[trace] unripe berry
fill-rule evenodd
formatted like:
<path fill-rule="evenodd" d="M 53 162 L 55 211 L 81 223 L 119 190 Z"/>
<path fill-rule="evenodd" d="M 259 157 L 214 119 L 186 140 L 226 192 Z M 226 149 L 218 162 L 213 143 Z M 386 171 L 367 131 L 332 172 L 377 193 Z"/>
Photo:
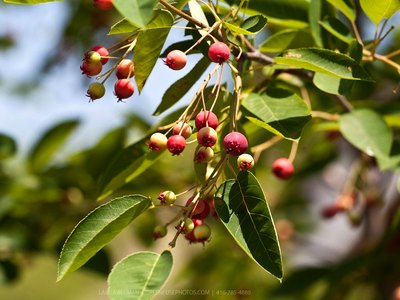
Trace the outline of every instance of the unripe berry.
<path fill-rule="evenodd" d="M 211 147 L 215 145 L 217 141 L 217 133 L 213 128 L 209 127 L 202 127 L 197 134 L 197 140 L 199 144 L 205 147 Z"/>
<path fill-rule="evenodd" d="M 195 225 L 192 219 L 190 218 L 185 218 L 184 223 L 184 227 L 183 229 L 184 233 L 189 233 L 193 231 L 195 227 Z"/>
<path fill-rule="evenodd" d="M 181 153 L 182 153 L 186 146 L 186 141 L 184 137 L 180 135 L 172 135 L 172 136 L 168 138 L 167 144 L 167 148 L 169 152 L 170 152 L 174 155 L 178 155 Z"/>
<path fill-rule="evenodd" d="M 96 45 L 89 50 L 94 51 L 95 51 L 99 53 L 101 57 L 101 64 L 103 65 L 107 63 L 109 59 L 109 51 L 104 46 L 100 45 Z"/>
<path fill-rule="evenodd" d="M 134 76 L 134 68 L 133 61 L 129 59 L 123 59 L 118 65 L 116 71 L 116 75 L 118 79 L 129 78 L 133 76 Z"/>
<path fill-rule="evenodd" d="M 233 156 L 238 156 L 242 154 L 246 151 L 248 147 L 248 143 L 246 138 L 242 133 L 238 132 L 232 132 L 228 134 L 224 138 L 223 142 L 225 151 L 229 154 Z"/>
<path fill-rule="evenodd" d="M 158 199 L 160 200 L 161 204 L 171 205 L 172 203 L 173 205 L 176 200 L 176 196 L 174 192 L 170 191 L 164 191 L 159 194 Z"/>
<path fill-rule="evenodd" d="M 114 86 L 114 92 L 119 102 L 120 100 L 128 98 L 132 96 L 134 92 L 134 86 L 132 82 L 128 79 L 120 79 L 118 80 L 117 80 Z"/>
<path fill-rule="evenodd" d="M 100 98 L 104 96 L 105 92 L 105 88 L 104 85 L 98 82 L 91 83 L 87 91 L 87 95 L 86 96 L 90 98 L 92 101 Z"/>
<path fill-rule="evenodd" d="M 214 62 L 221 64 L 229 59 L 230 55 L 230 50 L 228 46 L 225 43 L 221 42 L 215 42 L 209 47 L 208 54 L 209 58 Z"/>
<path fill-rule="evenodd" d="M 96 63 L 90 63 L 87 61 L 85 59 L 80 67 L 82 74 L 84 74 L 89 77 L 97 75 L 102 71 L 102 65 L 100 62 Z"/>
<path fill-rule="evenodd" d="M 85 54 L 84 60 L 91 64 L 101 63 L 101 56 L 98 52 L 94 51 L 90 51 Z"/>
<path fill-rule="evenodd" d="M 113 1 L 111 0 L 94 0 L 94 6 L 101 10 L 110 10 L 113 6 Z"/>
<path fill-rule="evenodd" d="M 158 132 L 151 134 L 150 140 L 148 146 L 150 150 L 155 151 L 159 151 L 165 149 L 167 145 L 167 137 L 163 134 Z"/>
<path fill-rule="evenodd" d="M 193 229 L 192 231 L 186 234 L 185 233 L 185 238 L 191 243 L 196 243 L 197 241 L 195 237 L 194 236 Z M 195 228 L 204 224 L 204 221 L 202 220 L 193 218 L 192 220 Z"/>
<path fill-rule="evenodd" d="M 215 129 L 217 128 L 218 124 L 218 119 L 216 115 L 212 112 L 208 111 L 200 111 L 195 118 L 195 125 L 198 131 L 199 130 L 202 128 L 207 126 L 212 128 Z"/>
<path fill-rule="evenodd" d="M 195 155 L 194 160 L 197 163 L 206 163 L 210 162 L 213 158 L 214 156 L 214 152 L 212 148 L 208 147 L 200 146 Z"/>
<path fill-rule="evenodd" d="M 254 158 L 249 154 L 244 153 L 239 156 L 237 160 L 238 169 L 242 171 L 251 169 L 254 165 Z"/>
<path fill-rule="evenodd" d="M 204 223 L 204 224 L 198 226 L 194 228 L 193 233 L 194 239 L 195 237 L 196 242 L 201 242 L 203 243 L 209 239 L 211 235 L 211 229 L 208 225 Z"/>
<path fill-rule="evenodd" d="M 201 199 L 196 201 L 198 202 L 195 204 L 191 213 L 192 218 L 199 219 L 204 219 L 209 215 L 210 209 L 209 204 L 204 200 Z M 187 200 L 186 205 L 187 206 L 191 205 L 192 201 L 193 201 L 194 197 L 192 197 Z"/>
<path fill-rule="evenodd" d="M 286 158 L 279 158 L 274 161 L 274 162 L 272 166 L 272 171 L 275 176 L 281 179 L 285 180 L 289 178 L 293 175 L 294 171 L 294 167 L 291 161 L 290 161 Z"/>
<path fill-rule="evenodd" d="M 176 135 L 181 135 L 186 139 L 187 139 L 191 136 L 192 132 L 192 129 L 190 125 L 189 124 L 182 121 L 179 121 L 178 123 L 174 125 L 173 130 L 173 134 Z"/>
<path fill-rule="evenodd" d="M 153 233 L 153 237 L 154 239 L 158 239 L 166 236 L 167 232 L 167 227 L 162 225 L 158 225 L 154 228 Z"/>
<path fill-rule="evenodd" d="M 169 52 L 165 60 L 164 61 L 165 65 L 174 70 L 179 70 L 185 67 L 185 66 L 187 62 L 187 58 L 185 53 L 179 50 L 171 50 L 173 51 Z"/>

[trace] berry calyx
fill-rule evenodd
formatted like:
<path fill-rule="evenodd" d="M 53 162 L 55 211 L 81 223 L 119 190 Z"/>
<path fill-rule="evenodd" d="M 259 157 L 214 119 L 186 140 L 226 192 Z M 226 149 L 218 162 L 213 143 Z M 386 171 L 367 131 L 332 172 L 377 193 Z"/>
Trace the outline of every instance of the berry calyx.
<path fill-rule="evenodd" d="M 217 141 L 217 133 L 213 128 L 209 127 L 204 127 L 200 129 L 197 135 L 197 140 L 199 144 L 205 147 L 211 147 L 215 145 Z"/>
<path fill-rule="evenodd" d="M 128 98 L 132 96 L 134 92 L 134 86 L 132 82 L 128 79 L 120 79 L 118 80 L 117 80 L 114 86 L 114 92 L 119 102 L 120 100 Z"/>
<path fill-rule="evenodd" d="M 151 134 L 150 140 L 148 146 L 150 150 L 155 151 L 159 151 L 164 149 L 167 147 L 167 143 L 168 139 L 164 134 L 158 132 Z"/>
<path fill-rule="evenodd" d="M 294 171 L 294 167 L 291 161 L 286 158 L 278 158 L 273 162 L 272 169 L 273 174 L 277 177 L 281 179 L 285 180 L 289 178 L 293 175 Z"/>
<path fill-rule="evenodd" d="M 181 153 L 182 153 L 186 146 L 186 141 L 184 137 L 180 135 L 172 135 L 172 136 L 168 138 L 167 144 L 167 148 L 169 152 L 170 152 L 174 155 L 178 155 Z"/>
<path fill-rule="evenodd" d="M 132 60 L 128 59 L 123 59 L 118 65 L 116 69 L 116 75 L 118 79 L 129 78 L 133 76 L 134 76 L 134 65 Z"/>
<path fill-rule="evenodd" d="M 86 96 L 90 98 L 91 101 L 93 101 L 100 98 L 104 96 L 105 92 L 105 88 L 103 84 L 98 82 L 93 82 L 95 83 L 90 84 L 89 88 L 88 88 Z"/>
<path fill-rule="evenodd" d="M 239 155 L 238 159 L 237 160 L 238 169 L 242 171 L 252 169 L 254 165 L 254 158 L 249 154 L 244 153 L 244 154 Z"/>
<path fill-rule="evenodd" d="M 100 54 L 101 58 L 101 64 L 103 65 L 107 63 L 109 59 L 109 51 L 104 46 L 100 45 L 96 45 L 89 50 L 91 51 L 95 51 Z"/>
<path fill-rule="evenodd" d="M 102 71 L 102 65 L 100 62 L 96 63 L 89 63 L 88 61 L 84 60 L 81 65 L 80 68 L 82 72 L 82 74 L 84 74 L 89 77 L 97 75 Z"/>
<path fill-rule="evenodd" d="M 208 51 L 208 55 L 211 60 L 212 61 L 221 64 L 229 59 L 230 55 L 230 50 L 228 46 L 225 43 L 221 42 L 215 42 L 210 46 Z"/>
<path fill-rule="evenodd" d="M 200 146 L 195 155 L 194 160 L 197 163 L 206 163 L 210 162 L 213 158 L 214 156 L 214 152 L 212 148 L 208 147 Z"/>
<path fill-rule="evenodd" d="M 153 233 L 153 237 L 154 239 L 158 239 L 166 236 L 167 232 L 167 227 L 162 225 L 158 225 L 154 228 Z"/>
<path fill-rule="evenodd" d="M 248 142 L 246 138 L 242 133 L 238 132 L 230 132 L 230 133 L 226 135 L 223 141 L 225 151 L 229 154 L 233 156 L 238 156 L 242 154 L 247 150 L 248 146 Z"/>
<path fill-rule="evenodd" d="M 181 135 L 186 139 L 187 139 L 191 136 L 192 132 L 192 129 L 190 125 L 189 124 L 182 121 L 179 121 L 178 123 L 174 125 L 173 130 L 173 134 L 176 135 Z"/>
<path fill-rule="evenodd" d="M 173 51 L 169 52 L 165 60 L 164 61 L 165 65 L 174 70 L 180 70 L 186 66 L 187 60 L 186 54 L 180 50 L 171 50 Z"/>
<path fill-rule="evenodd" d="M 195 125 L 198 131 L 199 130 L 202 128 L 207 126 L 212 128 L 215 129 L 217 128 L 218 124 L 218 119 L 216 115 L 212 112 L 208 111 L 200 111 L 195 118 Z"/>
<path fill-rule="evenodd" d="M 176 196 L 174 192 L 170 191 L 164 191 L 159 194 L 158 199 L 160 200 L 161 204 L 172 205 L 176 200 Z"/>
<path fill-rule="evenodd" d="M 209 239 L 211 235 L 211 229 L 208 225 L 204 223 L 204 224 L 198 226 L 194 228 L 193 233 L 193 235 L 196 240 L 196 242 L 201 242 L 203 243 Z"/>

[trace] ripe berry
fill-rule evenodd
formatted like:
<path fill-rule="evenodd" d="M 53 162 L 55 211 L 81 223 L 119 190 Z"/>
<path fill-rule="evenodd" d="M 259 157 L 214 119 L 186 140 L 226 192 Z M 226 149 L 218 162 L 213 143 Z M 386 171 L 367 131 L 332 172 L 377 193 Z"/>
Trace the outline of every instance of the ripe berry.
<path fill-rule="evenodd" d="M 244 154 L 246 153 L 242 154 L 238 157 L 237 161 L 238 169 L 242 171 L 251 169 L 254 165 L 254 158 L 249 154 Z"/>
<path fill-rule="evenodd" d="M 149 149 L 155 151 L 159 151 L 165 149 L 167 145 L 167 138 L 164 134 L 157 132 L 153 134 L 152 134 L 148 145 Z"/>
<path fill-rule="evenodd" d="M 215 129 L 217 128 L 218 124 L 218 119 L 216 115 L 212 112 L 208 111 L 200 111 L 195 118 L 195 125 L 198 131 L 199 130 L 202 128 L 207 126 L 212 128 Z"/>
<path fill-rule="evenodd" d="M 203 243 L 209 239 L 211 235 L 211 229 L 208 225 L 204 223 L 204 224 L 198 226 L 194 228 L 193 233 L 194 239 L 195 237 L 196 242 L 201 242 Z"/>
<path fill-rule="evenodd" d="M 133 76 L 134 76 L 134 68 L 133 61 L 129 59 L 123 59 L 118 65 L 116 71 L 116 75 L 118 79 L 129 78 Z"/>
<path fill-rule="evenodd" d="M 105 92 L 105 88 L 104 85 L 98 82 L 91 83 L 87 91 L 87 95 L 85 96 L 89 97 L 92 101 L 100 98 L 104 96 Z"/>
<path fill-rule="evenodd" d="M 209 127 L 204 127 L 200 129 L 197 135 L 197 140 L 199 144 L 205 147 L 211 147 L 215 145 L 217 141 L 217 133 L 213 128 Z"/>
<path fill-rule="evenodd" d="M 192 129 L 190 125 L 189 124 L 182 121 L 179 121 L 178 123 L 174 125 L 173 130 L 173 134 L 176 135 L 181 135 L 186 139 L 187 139 L 191 136 L 192 132 Z"/>
<path fill-rule="evenodd" d="M 180 135 L 172 135 L 172 136 L 168 138 L 167 144 L 167 148 L 169 152 L 170 152 L 174 155 L 178 155 L 181 153 L 182 153 L 186 146 L 186 141 L 184 137 Z"/>
<path fill-rule="evenodd" d="M 195 155 L 194 160 L 197 163 L 206 163 L 210 162 L 213 158 L 214 156 L 214 152 L 212 148 L 208 147 L 200 146 Z"/>
<path fill-rule="evenodd" d="M 167 227 L 162 225 L 158 225 L 154 228 L 153 233 L 153 237 L 154 239 L 158 239 L 166 236 L 167 232 Z"/>
<path fill-rule="evenodd" d="M 204 219 L 209 215 L 210 209 L 209 205 L 205 200 L 199 199 L 201 200 L 198 200 L 196 204 L 195 204 L 191 213 L 192 218 L 199 219 Z M 191 205 L 192 202 L 194 198 L 192 197 L 187 200 L 186 205 L 187 206 Z"/>
<path fill-rule="evenodd" d="M 111 0 L 94 0 L 94 6 L 101 10 L 110 10 L 113 6 L 113 1 Z"/>
<path fill-rule="evenodd" d="M 82 74 L 84 74 L 89 77 L 97 75 L 102 71 L 102 65 L 100 62 L 96 63 L 90 63 L 87 61 L 85 59 L 80 67 Z"/>
<path fill-rule="evenodd" d="M 118 99 L 118 101 L 128 98 L 132 96 L 134 92 L 134 86 L 132 82 L 128 79 L 121 79 L 117 80 L 114 86 L 114 92 Z"/>
<path fill-rule="evenodd" d="M 246 138 L 242 133 L 238 132 L 231 132 L 225 136 L 224 141 L 223 139 L 224 147 L 225 151 L 229 154 L 233 156 L 238 156 L 242 154 L 246 151 L 248 147 L 248 143 Z"/>
<path fill-rule="evenodd" d="M 170 205 L 174 203 L 176 199 L 176 196 L 174 192 L 170 191 L 164 191 L 159 194 L 158 199 L 160 200 L 161 204 L 165 204 Z"/>
<path fill-rule="evenodd" d="M 279 158 L 274 161 L 274 162 L 272 166 L 272 171 L 275 175 L 277 177 L 284 180 L 289 178 L 293 175 L 294 171 L 294 167 L 291 161 L 290 161 L 286 158 Z"/>
<path fill-rule="evenodd" d="M 89 50 L 94 51 L 95 51 L 99 53 L 101 57 L 101 64 L 103 65 L 107 63 L 109 59 L 109 52 L 104 46 L 100 45 L 96 45 Z"/>
<path fill-rule="evenodd" d="M 187 62 L 187 58 L 185 53 L 179 50 L 171 50 L 173 51 L 169 52 L 164 62 L 168 67 L 174 70 L 179 70 L 185 67 L 185 66 Z"/>
<path fill-rule="evenodd" d="M 214 62 L 221 64 L 229 59 L 230 54 L 230 50 L 228 46 L 225 43 L 221 42 L 217 42 L 212 44 L 209 48 L 208 53 L 209 58 Z"/>

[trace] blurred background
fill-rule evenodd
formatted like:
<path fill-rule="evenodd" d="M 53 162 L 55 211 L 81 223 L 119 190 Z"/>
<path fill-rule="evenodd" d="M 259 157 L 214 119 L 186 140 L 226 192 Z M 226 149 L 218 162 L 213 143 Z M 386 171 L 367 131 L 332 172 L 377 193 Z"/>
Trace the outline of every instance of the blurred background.
<path fill-rule="evenodd" d="M 115 100 L 112 79 L 106 83 L 106 97 L 90 103 L 85 95 L 90 80 L 81 74 L 79 67 L 84 51 L 97 44 L 114 45 L 120 37 L 107 35 L 110 26 L 120 19 L 115 12 L 102 12 L 94 8 L 91 1 L 66 1 L 34 6 L 0 5 L 0 299 L 106 299 L 107 284 L 106 277 L 114 263 L 134 251 L 151 250 L 159 252 L 166 248 L 173 232 L 164 239 L 153 241 L 152 230 L 158 222 L 172 217 L 166 212 L 149 211 L 136 220 L 109 245 L 80 269 L 56 284 L 57 260 L 64 241 L 76 224 L 97 205 L 98 181 L 110 161 L 126 146 L 144 137 L 152 126 L 167 115 L 156 116 L 152 115 L 166 89 L 194 66 L 200 55 L 191 55 L 186 70 L 177 73 L 162 67 L 161 58 L 141 94 L 120 103 Z M 273 177 L 269 168 L 274 158 L 290 151 L 290 143 L 282 142 L 261 156 L 256 171 L 272 211 L 282 248 L 286 278 L 281 284 L 251 261 L 234 242 L 216 218 L 209 218 L 213 233 L 211 241 L 205 245 L 188 245 L 187 240 L 181 239 L 173 250 L 174 268 L 167 284 L 157 297 L 161 299 L 315 299 L 400 299 L 400 262 L 397 258 L 400 249 L 398 177 L 390 172 L 381 173 L 374 165 L 373 159 L 366 158 L 368 167 L 362 174 L 363 193 L 355 190 L 356 195 L 344 195 L 342 191 L 361 154 L 345 142 L 337 131 L 316 128 L 319 124 L 313 121 L 305 128 L 295 164 L 296 174 L 292 180 L 283 182 Z M 194 180 L 191 155 L 184 155 L 177 160 L 165 159 L 122 189 L 117 194 L 138 193 L 154 197 L 171 186 L 184 191 Z M 389 95 L 398 82 L 398 74 L 378 66 L 372 72 L 381 79 L 377 87 L 362 86 L 369 99 L 382 95 L 389 99 L 383 108 L 366 101 L 360 104 L 393 113 L 400 113 L 399 95 Z M 350 213 L 334 214 L 328 209 L 336 202 L 346 202 L 347 197 L 357 198 L 363 205 Z M 393 50 L 400 44 L 399 31 L 397 27 L 383 46 Z M 372 38 L 374 32 L 366 19 L 361 17 L 364 39 Z M 172 30 L 167 44 L 183 39 L 182 30 Z M 318 98 L 315 107 L 335 110 L 333 105 Z M 182 107 L 196 88 L 195 86 L 177 106 Z M 360 91 L 354 98 L 358 101 L 365 98 Z M 390 21 L 397 25 L 399 18 Z"/>

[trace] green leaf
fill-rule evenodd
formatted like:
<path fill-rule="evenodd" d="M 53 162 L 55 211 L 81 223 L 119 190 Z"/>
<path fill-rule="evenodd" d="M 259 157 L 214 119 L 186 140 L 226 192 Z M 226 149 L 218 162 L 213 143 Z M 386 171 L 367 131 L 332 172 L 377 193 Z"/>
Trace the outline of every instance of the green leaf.
<path fill-rule="evenodd" d="M 298 33 L 298 30 L 288 29 L 287 30 L 283 30 L 276 33 L 271 36 L 260 45 L 260 51 L 273 53 L 280 52 L 288 48 L 289 46 L 296 37 Z"/>
<path fill-rule="evenodd" d="M 173 16 L 168 11 L 160 10 L 146 28 L 146 30 L 140 32 L 137 39 L 134 58 L 135 66 L 135 80 L 140 92 L 142 90 L 147 79 L 151 73 L 158 59 L 169 32 L 173 24 Z"/>
<path fill-rule="evenodd" d="M 275 57 L 275 63 L 282 64 L 317 72 L 336 77 L 353 80 L 360 80 L 371 81 L 370 77 L 362 67 L 355 60 L 348 56 L 331 50 L 316 48 L 302 48 L 298 49 L 291 49 L 286 51 L 279 57 Z"/>
<path fill-rule="evenodd" d="M 51 160 L 59 151 L 69 137 L 79 124 L 79 120 L 70 120 L 58 124 L 53 127 L 43 134 L 36 143 L 31 150 L 28 156 L 28 165 L 29 169 L 33 172 L 38 173 L 44 170 L 48 165 Z"/>
<path fill-rule="evenodd" d="M 226 22 L 223 23 L 224 26 L 229 29 L 232 33 L 237 34 L 252 35 L 256 34 L 264 28 L 267 23 L 267 18 L 261 15 L 256 15 L 248 18 L 239 26 Z"/>
<path fill-rule="evenodd" d="M 118 189 L 131 181 L 140 175 L 157 161 L 166 151 L 150 151 L 147 146 L 146 143 L 149 137 L 146 137 L 141 140 L 127 147 L 119 153 L 116 156 L 102 176 L 99 183 L 100 195 L 97 200 L 101 200 L 115 192 Z"/>
<path fill-rule="evenodd" d="M 251 172 L 239 172 L 236 180 L 229 180 L 222 184 L 217 191 L 215 199 L 215 207 L 219 217 L 225 226 L 236 241 L 248 255 L 264 269 L 279 279 L 283 277 L 281 253 L 272 217 L 262 189 L 255 176 Z"/>
<path fill-rule="evenodd" d="M 108 33 L 108 35 L 120 34 L 127 33 L 134 33 L 140 29 L 138 26 L 131 24 L 128 20 L 124 18 L 113 25 Z"/>
<path fill-rule="evenodd" d="M 323 5 L 322 0 L 311 0 L 309 7 L 308 14 L 310 29 L 312 35 L 314 39 L 317 46 L 319 47 L 323 47 L 323 43 L 321 31 L 321 27 L 319 23 L 321 19 Z"/>
<path fill-rule="evenodd" d="M 342 115 L 339 121 L 340 130 L 343 136 L 354 146 L 369 155 L 374 156 L 383 161 L 387 161 L 389 156 L 393 140 L 393 133 L 382 117 L 374 111 L 367 109 L 358 109 L 346 114 Z"/>
<path fill-rule="evenodd" d="M 113 0 L 114 7 L 118 10 L 120 14 L 124 17 L 132 24 L 140 28 L 145 28 L 148 23 L 153 15 L 153 11 L 155 7 L 158 2 L 157 0 Z"/>
<path fill-rule="evenodd" d="M 3 134 L 0 133 L 0 160 L 6 159 L 16 154 L 17 150 L 17 145 L 15 141 L 10 136 Z"/>
<path fill-rule="evenodd" d="M 192 0 L 188 1 L 188 4 L 191 16 L 209 27 L 209 24 L 207 19 L 204 13 L 200 4 L 195 0 Z M 207 35 L 207 31 L 205 30 L 201 30 L 199 29 L 198 31 L 201 36 Z M 197 25 L 195 26 L 198 28 L 199 28 Z"/>
<path fill-rule="evenodd" d="M 340 10 L 350 21 L 354 22 L 356 17 L 354 9 L 349 1 L 341 0 L 326 0 L 330 3 L 336 8 Z"/>
<path fill-rule="evenodd" d="M 126 257 L 115 265 L 108 278 L 108 282 L 109 286 L 108 291 L 108 296 L 113 300 L 152 299 L 165 283 L 171 271 L 173 263 L 172 255 L 170 251 L 164 251 L 161 255 L 151 252 L 138 252 Z"/>
<path fill-rule="evenodd" d="M 50 2 L 61 2 L 64 0 L 4 0 L 5 3 L 16 4 L 22 4 L 26 5 L 34 4 L 38 4 Z"/>
<path fill-rule="evenodd" d="M 339 19 L 331 17 L 329 17 L 325 19 L 320 23 L 323 28 L 330 33 L 336 37 L 340 40 L 348 44 L 352 41 L 353 37 L 350 31 L 345 24 L 342 23 Z"/>
<path fill-rule="evenodd" d="M 379 1 L 371 0 L 360 0 L 360 4 L 362 9 L 369 18 L 377 25 L 384 19 L 388 19 L 400 9 L 400 0 L 383 0 Z"/>
<path fill-rule="evenodd" d="M 59 281 L 67 274 L 76 270 L 86 263 L 89 259 L 107 244 L 139 215 L 149 208 L 152 202 L 150 198 L 140 195 L 131 195 L 114 199 L 98 207 L 81 220 L 68 237 L 62 249 L 58 265 L 58 274 L 57 281 Z"/>
<path fill-rule="evenodd" d="M 353 81 L 343 79 L 320 73 L 315 73 L 314 77 L 313 78 L 313 82 L 317 88 L 327 93 L 338 95 L 343 95 L 348 94 L 351 90 Z"/>
<path fill-rule="evenodd" d="M 286 138 L 295 139 L 299 137 L 304 126 L 311 118 L 311 113 L 307 106 L 301 98 L 290 91 L 278 89 L 272 89 L 263 94 L 251 94 L 243 101 L 242 105 L 247 111 L 260 120 L 273 128 Z M 267 129 L 269 127 L 262 126 Z"/>
<path fill-rule="evenodd" d="M 161 102 L 152 115 L 158 115 L 162 113 L 168 109 L 173 105 L 179 101 L 192 87 L 199 79 L 199 78 L 207 69 L 210 64 L 210 60 L 206 57 L 202 57 L 202 59 L 196 64 L 192 70 L 183 77 L 170 86 L 164 94 Z"/>

